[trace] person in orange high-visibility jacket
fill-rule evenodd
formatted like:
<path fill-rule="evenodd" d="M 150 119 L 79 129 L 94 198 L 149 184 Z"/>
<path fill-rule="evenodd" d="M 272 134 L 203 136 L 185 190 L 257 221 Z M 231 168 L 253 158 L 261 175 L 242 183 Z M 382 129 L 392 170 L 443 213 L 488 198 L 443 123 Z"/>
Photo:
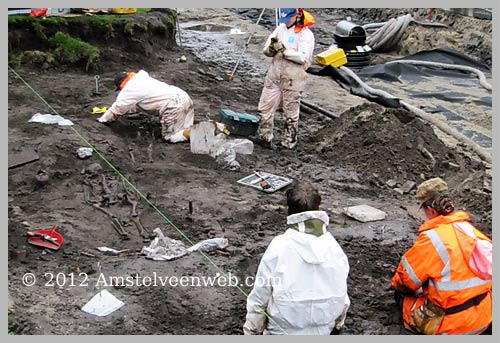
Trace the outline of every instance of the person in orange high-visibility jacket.
<path fill-rule="evenodd" d="M 457 226 L 467 225 L 478 238 L 490 240 L 486 236 L 470 224 L 470 219 L 468 214 L 462 211 L 455 211 L 455 202 L 449 193 L 447 183 L 438 177 L 424 182 L 417 188 L 417 196 L 428 219 L 419 229 L 419 234 L 413 245 L 403 256 L 391 283 L 391 287 L 396 290 L 396 300 L 402 307 L 402 313 L 405 329 L 415 333 L 415 328 L 410 326 L 411 318 L 415 310 L 429 302 L 444 310 L 445 314 L 435 334 L 473 334 L 490 333 L 492 320 L 492 280 L 479 278 L 470 268 L 464 257 L 463 250 L 473 248 L 461 246 L 455 231 Z"/>

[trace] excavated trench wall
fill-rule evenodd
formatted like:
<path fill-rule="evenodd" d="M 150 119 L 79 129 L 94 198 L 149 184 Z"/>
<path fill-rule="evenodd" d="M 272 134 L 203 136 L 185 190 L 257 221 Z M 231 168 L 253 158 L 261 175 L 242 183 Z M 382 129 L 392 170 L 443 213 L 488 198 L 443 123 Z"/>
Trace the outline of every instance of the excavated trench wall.
<path fill-rule="evenodd" d="M 9 65 L 17 67 L 22 64 L 32 64 L 40 66 L 44 69 L 62 65 L 85 65 L 86 69 L 100 70 L 105 68 L 108 61 L 116 62 L 124 57 L 118 50 L 123 50 L 133 54 L 141 55 L 142 59 L 155 56 L 159 49 L 173 49 L 176 45 L 176 13 L 169 9 L 161 9 L 146 13 L 138 13 L 131 15 L 86 15 L 67 17 L 57 16 L 42 18 L 17 15 L 9 17 L 8 26 L 8 47 Z"/>

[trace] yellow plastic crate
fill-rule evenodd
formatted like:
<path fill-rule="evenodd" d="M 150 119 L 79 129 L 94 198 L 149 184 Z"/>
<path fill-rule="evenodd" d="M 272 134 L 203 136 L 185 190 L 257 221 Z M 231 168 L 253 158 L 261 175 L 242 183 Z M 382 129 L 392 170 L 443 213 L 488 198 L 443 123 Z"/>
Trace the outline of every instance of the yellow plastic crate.
<path fill-rule="evenodd" d="M 335 67 L 339 67 L 347 63 L 347 58 L 343 49 L 337 48 L 331 48 L 317 55 L 316 56 L 316 60 L 318 64 L 323 65 L 331 65 Z"/>
<path fill-rule="evenodd" d="M 112 13 L 117 14 L 132 14 L 137 12 L 137 8 L 112 8 Z"/>

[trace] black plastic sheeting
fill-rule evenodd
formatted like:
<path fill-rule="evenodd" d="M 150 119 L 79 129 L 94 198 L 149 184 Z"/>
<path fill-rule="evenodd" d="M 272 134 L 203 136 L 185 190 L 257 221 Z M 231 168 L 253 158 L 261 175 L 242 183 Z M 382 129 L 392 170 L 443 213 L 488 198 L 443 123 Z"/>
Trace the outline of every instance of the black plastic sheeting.
<path fill-rule="evenodd" d="M 397 98 L 398 94 L 393 94 L 395 86 L 402 100 L 409 99 L 422 99 L 421 109 L 429 113 L 442 113 L 450 121 L 467 119 L 471 114 L 459 114 L 444 106 L 434 104 L 433 99 L 458 104 L 466 100 L 483 109 L 491 111 L 492 101 L 492 94 L 486 90 L 479 95 L 471 95 L 471 87 L 482 88 L 476 75 L 470 72 L 399 63 L 391 64 L 382 64 L 370 66 L 354 71 L 359 78 L 373 88 L 384 90 Z M 360 84 L 340 69 L 330 66 L 325 67 L 319 66 L 312 66 L 307 71 L 312 74 L 332 77 L 341 86 L 352 93 L 387 107 L 397 108 L 402 106 L 399 99 L 395 99 L 369 94 L 362 88 Z M 449 49 L 442 48 L 424 51 L 402 58 L 401 60 L 416 60 L 466 66 L 475 68 L 485 73 L 486 77 L 491 77 L 491 68 L 459 52 Z M 482 137 L 479 132 L 470 133 L 462 132 L 468 136 L 473 137 L 479 144 L 486 147 L 491 147 L 491 138 L 486 136 Z M 434 78 L 438 77 L 441 83 L 436 88 L 428 87 L 428 82 Z M 458 131 L 464 131 L 460 127 Z"/>
<path fill-rule="evenodd" d="M 476 76 L 466 72 L 455 70 L 432 68 L 407 64 L 393 63 L 395 64 L 382 64 L 366 67 L 359 70 L 356 73 L 359 78 L 364 81 L 375 78 L 391 82 L 400 82 L 402 80 L 414 83 L 425 81 L 424 77 L 438 76 L 448 78 L 452 84 L 473 78 L 477 80 Z M 325 67 L 319 66 L 312 66 L 306 71 L 309 73 L 322 76 L 330 76 L 344 88 L 348 90 L 355 95 L 361 96 L 371 101 L 378 103 L 387 107 L 402 107 L 398 99 L 394 99 L 373 95 L 368 93 L 352 78 L 346 73 L 340 69 L 330 66 Z M 454 50 L 442 48 L 427 51 L 423 51 L 405 57 L 400 60 L 415 60 L 468 66 L 478 69 L 487 75 L 492 73 L 488 66 Z M 426 93 L 414 93 L 412 97 L 440 97 L 444 99 L 448 98 L 451 101 L 455 101 L 460 98 L 460 94 Z M 491 105 L 491 96 L 490 99 L 479 99 L 478 101 L 484 105 Z"/>

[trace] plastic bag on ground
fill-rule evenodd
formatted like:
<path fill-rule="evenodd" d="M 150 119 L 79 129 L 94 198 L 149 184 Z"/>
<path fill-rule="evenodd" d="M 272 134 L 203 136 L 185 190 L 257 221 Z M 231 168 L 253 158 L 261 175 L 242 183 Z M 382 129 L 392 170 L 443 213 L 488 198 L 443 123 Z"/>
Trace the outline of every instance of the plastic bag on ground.
<path fill-rule="evenodd" d="M 158 236 L 150 243 L 149 247 L 143 247 L 141 253 L 147 256 L 146 258 L 159 261 L 165 260 L 168 261 L 176 259 L 185 255 L 188 253 L 186 248 L 184 244 L 180 241 L 168 238 L 164 236 L 160 228 L 156 228 L 152 231 Z"/>
<path fill-rule="evenodd" d="M 219 249 L 223 249 L 227 247 L 228 245 L 228 240 L 225 238 L 211 238 L 213 239 L 208 239 L 200 242 L 187 249 L 190 253 L 191 252 L 199 250 L 206 252 L 207 252 Z"/>
<path fill-rule="evenodd" d="M 238 161 L 236 161 L 236 154 L 252 154 L 254 147 L 253 142 L 247 139 L 233 139 L 222 133 L 216 135 L 217 129 L 217 124 L 213 122 L 200 122 L 192 127 L 190 135 L 191 152 L 197 154 L 207 154 L 216 160 L 216 161 L 223 169 L 236 170 L 240 170 L 240 165 Z"/>
<path fill-rule="evenodd" d="M 152 231 L 157 235 L 148 247 L 143 247 L 141 253 L 147 257 L 145 258 L 160 261 L 168 261 L 176 259 L 198 250 L 201 250 L 206 252 L 218 249 L 223 249 L 228 246 L 228 240 L 224 238 L 214 238 L 205 240 L 198 243 L 189 248 L 186 248 L 183 242 L 164 236 L 160 228 L 156 228 Z"/>
<path fill-rule="evenodd" d="M 93 149 L 92 148 L 82 147 L 78 149 L 77 150 L 77 154 L 80 159 L 84 159 L 92 156 Z"/>
<path fill-rule="evenodd" d="M 42 123 L 47 124 L 57 124 L 61 126 L 65 126 L 72 125 L 74 123 L 69 120 L 65 119 L 61 116 L 59 115 L 45 114 L 35 113 L 28 122 Z"/>

